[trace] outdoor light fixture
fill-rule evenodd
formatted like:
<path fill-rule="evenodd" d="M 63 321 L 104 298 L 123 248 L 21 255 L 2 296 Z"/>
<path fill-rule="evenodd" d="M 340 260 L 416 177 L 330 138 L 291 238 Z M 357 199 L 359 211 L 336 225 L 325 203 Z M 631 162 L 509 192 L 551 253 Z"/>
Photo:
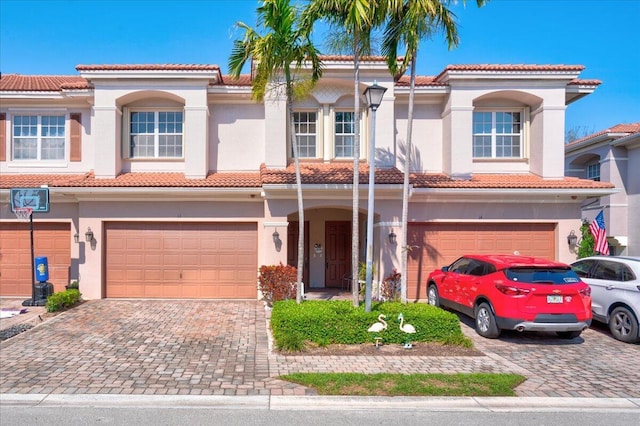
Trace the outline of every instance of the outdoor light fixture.
<path fill-rule="evenodd" d="M 76 233 L 73 235 L 74 241 L 76 244 L 79 243 L 79 235 L 80 234 Z"/>
<path fill-rule="evenodd" d="M 387 89 L 385 87 L 381 86 L 374 82 L 374 84 L 366 88 L 364 94 L 367 101 L 369 107 L 374 111 L 379 107 L 382 101 L 383 96 Z"/>
<path fill-rule="evenodd" d="M 90 227 L 88 227 L 87 231 L 85 234 L 85 238 L 86 242 L 92 242 L 94 238 L 94 234 Z"/>
<path fill-rule="evenodd" d="M 570 247 L 574 247 L 576 246 L 578 241 L 578 237 L 575 233 L 574 230 L 571 230 L 569 235 L 567 236 L 567 240 L 568 244 Z"/>
<path fill-rule="evenodd" d="M 273 233 L 272 235 L 274 243 L 276 243 L 276 245 L 279 241 L 279 234 L 277 230 L 277 228 Z"/>
<path fill-rule="evenodd" d="M 397 237 L 393 230 L 394 229 L 392 229 L 388 236 L 390 244 L 395 245 L 397 240 Z"/>

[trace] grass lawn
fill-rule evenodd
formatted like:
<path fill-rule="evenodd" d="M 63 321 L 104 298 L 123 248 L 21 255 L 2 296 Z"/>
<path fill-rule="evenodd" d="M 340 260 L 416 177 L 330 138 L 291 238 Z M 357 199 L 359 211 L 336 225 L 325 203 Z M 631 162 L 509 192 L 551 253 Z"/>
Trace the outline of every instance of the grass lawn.
<path fill-rule="evenodd" d="M 373 374 L 351 373 L 295 373 L 279 377 L 284 380 L 300 384 L 315 389 L 321 395 L 395 396 L 515 396 L 514 388 L 524 381 L 525 377 L 514 374 L 481 373 L 461 374 L 393 374 L 387 373 Z"/>

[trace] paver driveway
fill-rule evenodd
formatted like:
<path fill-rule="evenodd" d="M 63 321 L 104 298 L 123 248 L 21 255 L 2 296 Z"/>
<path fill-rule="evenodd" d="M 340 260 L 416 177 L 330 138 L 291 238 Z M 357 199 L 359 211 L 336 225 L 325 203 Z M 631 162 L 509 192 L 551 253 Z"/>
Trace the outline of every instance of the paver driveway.
<path fill-rule="evenodd" d="M 640 372 L 637 366 L 640 353 L 640 345 L 631 345 L 616 341 L 604 332 L 592 329 L 585 331 L 580 338 L 567 341 L 549 335 L 506 333 L 498 340 L 485 339 L 475 334 L 467 320 L 462 321 L 463 330 L 487 356 L 471 357 L 432 357 L 398 356 L 386 357 L 284 356 L 270 352 L 266 323 L 268 314 L 260 301 L 240 301 L 97 300 L 86 303 L 0 344 L 0 393 L 83 393 L 225 395 L 295 395 L 314 394 L 312 390 L 276 379 L 278 375 L 291 372 L 358 371 L 369 373 L 384 372 L 513 372 L 525 375 L 528 380 L 517 389 L 518 396 L 640 397 Z"/>

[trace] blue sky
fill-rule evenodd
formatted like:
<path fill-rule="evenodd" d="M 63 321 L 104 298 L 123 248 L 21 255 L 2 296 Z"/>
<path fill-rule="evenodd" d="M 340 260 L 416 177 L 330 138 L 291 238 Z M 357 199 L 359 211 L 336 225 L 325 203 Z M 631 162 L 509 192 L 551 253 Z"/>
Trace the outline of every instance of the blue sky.
<path fill-rule="evenodd" d="M 468 0 L 466 8 L 459 4 L 453 8 L 458 18 L 460 46 L 450 52 L 440 38 L 424 42 L 420 52 L 418 73 L 424 75 L 437 75 L 447 64 L 506 63 L 551 64 L 580 64 L 586 67 L 580 78 L 602 80 L 603 84 L 591 95 L 569 106 L 566 127 L 591 132 L 598 131 L 619 123 L 640 122 L 640 0 L 493 0 L 479 10 L 473 0 Z M 238 20 L 254 25 L 257 2 L 252 0 L 223 1 L 117 0 L 108 1 L 0 0 L 0 69 L 1 73 L 76 75 L 75 66 L 81 64 L 178 63 L 218 64 L 225 74 L 233 39 L 242 37 L 233 27 Z"/>

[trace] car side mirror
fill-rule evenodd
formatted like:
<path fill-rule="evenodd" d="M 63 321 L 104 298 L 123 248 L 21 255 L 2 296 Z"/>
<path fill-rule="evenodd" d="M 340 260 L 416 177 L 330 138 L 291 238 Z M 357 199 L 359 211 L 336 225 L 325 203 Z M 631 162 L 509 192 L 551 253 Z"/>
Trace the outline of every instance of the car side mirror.
<path fill-rule="evenodd" d="M 449 266 L 445 266 L 441 268 L 441 271 L 444 272 L 448 272 L 449 268 Z"/>

